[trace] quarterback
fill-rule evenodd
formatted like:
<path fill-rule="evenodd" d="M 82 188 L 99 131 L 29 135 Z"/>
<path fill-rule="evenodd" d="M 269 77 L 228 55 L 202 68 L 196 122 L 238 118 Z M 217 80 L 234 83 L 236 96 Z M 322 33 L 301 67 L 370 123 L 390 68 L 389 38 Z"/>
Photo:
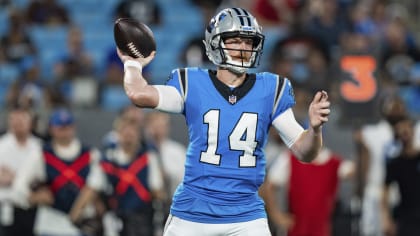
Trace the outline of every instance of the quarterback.
<path fill-rule="evenodd" d="M 204 42 L 208 58 L 217 66 L 216 70 L 197 68 L 180 68 L 172 71 L 166 85 L 149 85 L 142 75 L 142 68 L 154 58 L 154 52 L 146 58 L 133 58 L 118 51 L 119 56 L 124 64 L 124 86 L 127 96 L 139 107 L 153 108 L 170 113 L 181 113 L 185 118 L 189 134 L 189 144 L 186 156 L 184 179 L 175 192 L 169 216 L 164 231 L 165 236 L 180 235 L 184 236 L 209 235 L 271 235 L 269 229 L 263 200 L 258 196 L 258 190 L 265 177 L 265 164 L 264 147 L 267 142 L 269 126 L 274 126 L 284 142 L 301 161 L 310 162 L 318 153 L 322 145 L 322 125 L 327 122 L 330 111 L 330 104 L 326 91 L 320 91 L 316 93 L 308 109 L 310 125 L 306 130 L 297 122 L 292 111 L 295 101 L 291 83 L 288 79 L 272 73 L 248 73 L 248 69 L 258 66 L 265 38 L 257 21 L 248 11 L 240 8 L 227 8 L 216 14 L 209 23 L 206 29 Z"/>

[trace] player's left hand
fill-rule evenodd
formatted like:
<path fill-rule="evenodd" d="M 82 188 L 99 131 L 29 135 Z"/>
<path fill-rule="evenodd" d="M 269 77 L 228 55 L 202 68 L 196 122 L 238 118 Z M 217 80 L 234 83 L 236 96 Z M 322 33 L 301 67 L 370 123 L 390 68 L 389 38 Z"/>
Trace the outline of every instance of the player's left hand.
<path fill-rule="evenodd" d="M 310 122 L 311 127 L 316 131 L 319 131 L 321 127 L 324 123 L 328 121 L 328 117 L 330 113 L 330 103 L 328 99 L 328 95 L 326 91 L 320 91 L 315 94 L 315 95 L 309 107 L 309 112 L 308 110 Z"/>

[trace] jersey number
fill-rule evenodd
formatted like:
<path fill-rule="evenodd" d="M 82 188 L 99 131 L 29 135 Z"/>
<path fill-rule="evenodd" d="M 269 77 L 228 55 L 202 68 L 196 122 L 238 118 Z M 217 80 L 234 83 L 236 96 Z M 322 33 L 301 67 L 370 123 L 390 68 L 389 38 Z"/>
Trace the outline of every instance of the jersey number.
<path fill-rule="evenodd" d="M 341 84 L 340 89 L 341 94 L 344 99 L 350 102 L 357 103 L 369 102 L 376 95 L 377 91 L 377 83 L 375 78 L 373 74 L 376 68 L 376 60 L 371 56 L 346 56 L 341 59 L 341 68 L 345 71 L 350 73 L 355 81 L 355 82 L 346 81 Z"/>
<path fill-rule="evenodd" d="M 243 154 L 239 158 L 239 167 L 256 167 L 256 156 L 253 154 L 257 145 L 257 141 L 255 140 L 256 134 L 257 121 L 258 119 L 257 114 L 253 113 L 243 113 L 233 129 L 229 136 L 229 146 L 231 150 L 243 151 Z M 204 116 L 204 123 L 208 125 L 207 149 L 205 152 L 201 152 L 200 162 L 216 165 L 220 165 L 221 155 L 217 154 L 217 149 L 219 134 L 220 110 L 209 110 Z"/>

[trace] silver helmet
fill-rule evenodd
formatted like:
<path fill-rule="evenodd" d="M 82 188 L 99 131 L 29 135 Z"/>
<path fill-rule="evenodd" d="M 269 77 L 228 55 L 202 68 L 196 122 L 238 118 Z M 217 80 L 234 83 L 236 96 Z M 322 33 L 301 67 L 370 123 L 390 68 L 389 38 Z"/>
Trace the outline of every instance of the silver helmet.
<path fill-rule="evenodd" d="M 247 11 L 241 8 L 228 8 L 221 11 L 211 19 L 209 24 L 206 29 L 205 34 L 205 40 L 203 40 L 209 60 L 219 67 L 225 68 L 235 73 L 243 74 L 250 68 L 254 68 L 259 65 L 259 61 L 262 53 L 265 36 L 262 33 L 262 28 L 258 23 L 255 17 L 253 16 Z M 224 39 L 235 37 L 253 38 L 253 46 L 252 50 L 238 50 L 242 52 L 246 51 L 252 53 L 249 61 L 234 61 L 230 56 L 228 52 L 230 49 L 225 48 Z"/>

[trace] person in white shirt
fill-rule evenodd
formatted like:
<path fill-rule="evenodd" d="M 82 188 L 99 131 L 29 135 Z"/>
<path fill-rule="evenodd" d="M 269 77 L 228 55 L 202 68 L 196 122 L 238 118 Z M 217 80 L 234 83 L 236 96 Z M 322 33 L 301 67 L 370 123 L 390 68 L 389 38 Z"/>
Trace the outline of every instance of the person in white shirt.
<path fill-rule="evenodd" d="M 15 107 L 8 113 L 8 127 L 6 133 L 0 137 L 0 191 L 1 215 L 0 220 L 6 235 L 33 235 L 33 226 L 35 217 L 36 209 L 23 209 L 21 205 L 17 204 L 16 198 L 22 198 L 22 195 L 13 195 L 12 188 L 15 179 L 22 174 L 22 164 L 32 158 L 39 158 L 41 155 L 41 140 L 31 134 L 32 115 L 30 111 L 19 107 Z"/>
<path fill-rule="evenodd" d="M 172 196 L 178 185 L 182 180 L 184 176 L 184 166 L 186 151 L 185 145 L 170 138 L 170 115 L 159 111 L 151 111 L 146 114 L 145 130 L 146 137 L 151 144 L 155 147 L 158 152 L 161 164 L 165 178 L 168 182 L 169 191 L 168 196 Z"/>
<path fill-rule="evenodd" d="M 386 156 L 390 157 L 389 153 L 392 147 L 394 156 L 398 151 L 398 147 L 392 146 L 394 139 L 394 133 L 392 129 L 393 125 L 408 115 L 404 102 L 398 95 L 393 95 L 382 98 L 380 106 L 381 118 L 377 123 L 365 125 L 355 132 L 354 139 L 357 146 L 357 152 L 359 164 L 357 164 L 359 169 L 358 173 L 359 182 L 357 187 L 359 190 L 360 199 L 362 203 L 360 225 L 360 232 L 362 235 L 375 236 L 382 236 L 383 234 L 380 219 L 380 203 L 382 187 L 384 181 Z M 391 195 L 389 204 L 394 205 L 398 202 L 398 194 L 395 187 L 390 188 Z M 420 128 L 417 128 L 415 133 L 416 137 L 420 137 Z M 414 141 L 414 146 L 418 149 L 420 145 L 420 141 Z"/>
<path fill-rule="evenodd" d="M 62 235 L 70 236 L 75 235 L 80 235 L 84 232 L 95 230 L 100 230 L 100 227 L 89 227 L 83 223 L 98 216 L 93 206 L 98 192 L 104 189 L 104 176 L 99 164 L 100 156 L 99 151 L 82 143 L 76 136 L 76 129 L 74 117 L 68 109 L 61 108 L 53 111 L 49 121 L 49 129 L 52 140 L 44 145 L 42 157 L 29 160 L 24 165 L 24 173 L 17 179 L 14 187 L 15 191 L 26 196 L 28 206 L 41 205 L 38 211 L 35 227 L 36 234 L 57 236 Z M 31 190 L 31 185 L 38 182 L 40 187 Z M 100 225 L 101 219 L 98 218 L 97 225 Z"/>
<path fill-rule="evenodd" d="M 183 144 L 174 140 L 170 136 L 171 126 L 170 115 L 167 113 L 152 110 L 146 114 L 145 127 L 145 134 L 149 144 L 157 151 L 159 163 L 163 176 L 165 189 L 167 198 L 162 202 L 158 202 L 156 212 L 155 214 L 157 221 L 163 222 L 157 226 L 164 227 L 165 218 L 169 213 L 169 208 L 173 199 L 169 198 L 174 194 L 177 187 L 182 181 L 184 177 L 185 167 L 184 167 L 186 152 L 186 146 Z"/>

